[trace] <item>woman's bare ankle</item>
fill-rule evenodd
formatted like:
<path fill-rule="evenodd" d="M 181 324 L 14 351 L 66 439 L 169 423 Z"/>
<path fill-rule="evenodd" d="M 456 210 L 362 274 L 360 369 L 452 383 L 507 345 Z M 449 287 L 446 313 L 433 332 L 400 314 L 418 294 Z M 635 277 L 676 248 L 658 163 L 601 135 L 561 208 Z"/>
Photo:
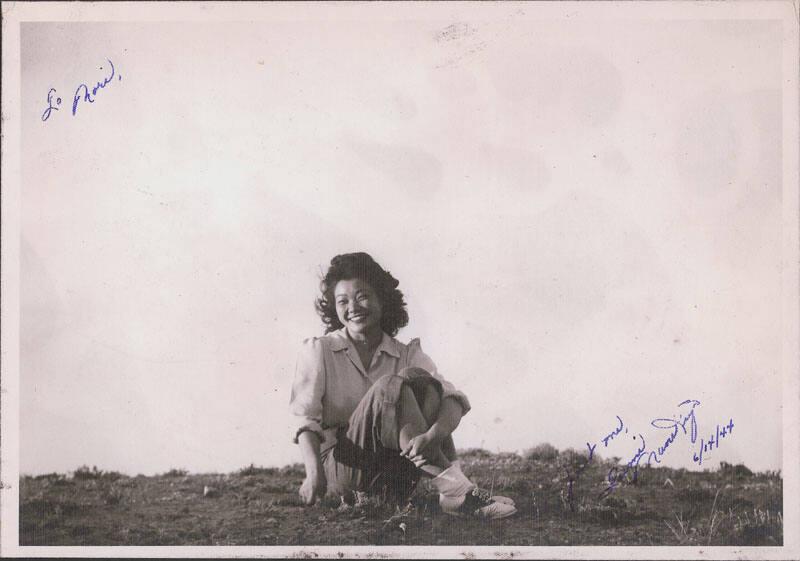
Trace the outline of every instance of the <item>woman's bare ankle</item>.
<path fill-rule="evenodd" d="M 422 473 L 424 475 L 430 478 L 434 478 L 441 474 L 446 469 L 440 467 L 433 464 L 427 464 L 420 467 L 419 469 Z"/>

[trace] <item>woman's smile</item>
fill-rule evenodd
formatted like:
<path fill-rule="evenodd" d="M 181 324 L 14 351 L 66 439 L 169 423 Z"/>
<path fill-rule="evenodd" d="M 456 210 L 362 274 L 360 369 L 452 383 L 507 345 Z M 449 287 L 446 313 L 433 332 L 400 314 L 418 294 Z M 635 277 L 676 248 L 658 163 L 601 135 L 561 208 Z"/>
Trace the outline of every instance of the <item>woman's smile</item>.
<path fill-rule="evenodd" d="M 351 334 L 364 335 L 369 332 L 375 332 L 380 330 L 382 308 L 378 297 L 373 288 L 367 282 L 360 279 L 348 279 L 337 282 L 334 292 L 337 313 L 340 323 L 345 326 Z"/>

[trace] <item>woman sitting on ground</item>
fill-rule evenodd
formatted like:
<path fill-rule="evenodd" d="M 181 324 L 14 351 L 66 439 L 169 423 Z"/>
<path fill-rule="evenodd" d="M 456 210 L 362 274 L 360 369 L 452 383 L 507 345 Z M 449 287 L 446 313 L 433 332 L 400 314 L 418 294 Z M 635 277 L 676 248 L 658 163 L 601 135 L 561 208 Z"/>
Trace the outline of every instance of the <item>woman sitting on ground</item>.
<path fill-rule="evenodd" d="M 420 477 L 428 477 L 437 491 L 443 511 L 450 514 L 470 514 L 494 519 L 507 517 L 517 512 L 512 501 L 504 497 L 490 497 L 488 492 L 477 488 L 460 470 L 451 435 L 470 408 L 467 397 L 439 375 L 433 362 L 422 350 L 416 338 L 406 345 L 394 338 L 400 328 L 408 324 L 406 305 L 396 279 L 364 252 L 334 256 L 320 287 L 322 292 L 315 305 L 326 328 L 326 335 L 305 340 L 298 359 L 290 407 L 298 422 L 293 441 L 299 444 L 307 475 L 299 491 L 305 504 L 312 504 L 326 494 L 340 496 L 351 502 L 354 492 L 379 493 L 401 500 L 409 497 Z"/>

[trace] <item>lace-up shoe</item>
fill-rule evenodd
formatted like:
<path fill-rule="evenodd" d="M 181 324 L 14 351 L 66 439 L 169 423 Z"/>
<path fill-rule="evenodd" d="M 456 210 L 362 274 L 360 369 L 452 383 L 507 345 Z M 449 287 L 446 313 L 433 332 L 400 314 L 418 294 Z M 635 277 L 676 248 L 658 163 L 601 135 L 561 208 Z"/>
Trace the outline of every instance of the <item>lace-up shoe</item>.
<path fill-rule="evenodd" d="M 443 511 L 448 514 L 458 516 L 472 516 L 492 520 L 502 519 L 511 516 L 517 512 L 516 507 L 512 504 L 497 501 L 490 495 L 488 491 L 476 487 L 462 497 L 450 497 L 440 496 L 440 505 Z M 511 500 L 504 497 L 500 497 L 504 499 Z"/>

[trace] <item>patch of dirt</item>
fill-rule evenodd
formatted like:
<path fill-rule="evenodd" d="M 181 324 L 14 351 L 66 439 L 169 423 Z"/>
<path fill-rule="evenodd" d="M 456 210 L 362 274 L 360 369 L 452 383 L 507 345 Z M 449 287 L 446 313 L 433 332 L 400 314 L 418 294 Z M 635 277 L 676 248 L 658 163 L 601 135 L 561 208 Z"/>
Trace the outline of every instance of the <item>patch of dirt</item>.
<path fill-rule="evenodd" d="M 646 468 L 608 494 L 605 478 L 614 463 L 598 460 L 576 471 L 565 466 L 564 458 L 527 459 L 515 454 L 492 454 L 481 449 L 462 453 L 462 468 L 478 485 L 514 499 L 519 512 L 509 519 L 491 522 L 447 516 L 439 510 L 436 495 L 423 481 L 408 504 L 391 504 L 376 497 L 362 497 L 351 506 L 332 498 L 312 507 L 301 505 L 297 492 L 305 474 L 300 464 L 278 469 L 251 466 L 233 474 L 190 474 L 178 469 L 156 477 L 132 476 L 79 469 L 77 478 L 58 474 L 20 478 L 20 545 L 507 545 L 530 546 L 559 545 L 783 545 L 782 480 L 779 473 L 753 474 L 729 466 L 717 472 L 692 472 L 662 468 Z"/>

